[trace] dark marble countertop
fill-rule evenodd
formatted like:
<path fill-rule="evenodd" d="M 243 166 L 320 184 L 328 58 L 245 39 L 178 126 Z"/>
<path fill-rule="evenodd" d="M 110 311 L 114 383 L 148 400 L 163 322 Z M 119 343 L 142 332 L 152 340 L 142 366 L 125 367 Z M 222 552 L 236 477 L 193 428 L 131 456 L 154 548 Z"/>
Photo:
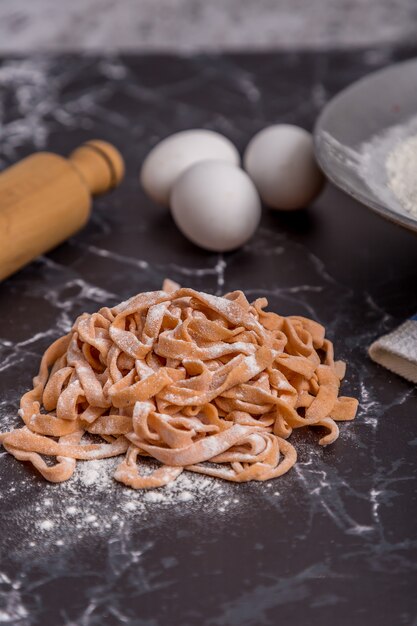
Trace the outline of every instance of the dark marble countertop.
<path fill-rule="evenodd" d="M 249 50 L 256 51 L 305 48 L 312 49 L 347 48 L 380 45 L 387 47 L 414 42 L 417 23 L 415 0 L 366 0 L 366 10 L 364 0 L 337 1 L 331 0 L 315 0 L 309 3 L 290 0 L 259 0 L 255 3 L 243 0 L 212 0 L 208 3 L 203 0 L 141 0 L 139 11 L 136 1 L 122 2 L 115 0 L 76 0 L 56 6 L 55 0 L 1 0 L 0 5 L 0 54 L 23 53 L 30 54 L 37 50 L 57 53 L 76 50 L 128 52 L 170 51 L 181 52 Z"/>
<path fill-rule="evenodd" d="M 77 315 L 123 299 L 139 291 L 157 289 L 165 276 L 213 294 L 242 288 L 251 298 L 267 295 L 271 309 L 281 313 L 310 315 L 325 325 L 339 355 L 349 363 L 343 392 L 360 398 L 360 409 L 356 422 L 342 424 L 340 439 L 326 450 L 318 447 L 316 432 L 297 432 L 293 439 L 300 456 L 296 468 L 272 484 L 225 485 L 223 489 L 202 483 L 201 491 L 185 496 L 187 489 L 170 498 L 149 498 L 103 480 L 94 488 L 95 472 L 68 485 L 47 485 L 27 467 L 0 451 L 0 623 L 22 626 L 166 625 L 249 626 L 284 624 L 318 626 L 393 626 L 417 623 L 416 447 L 417 443 L 416 391 L 412 385 L 370 362 L 366 351 L 371 341 L 417 311 L 417 237 L 377 217 L 330 186 L 309 210 L 286 215 L 265 211 L 260 231 L 245 248 L 224 256 L 206 253 L 189 244 L 176 229 L 168 213 L 152 204 L 139 188 L 138 173 L 144 154 L 161 138 L 180 129 L 203 126 L 223 132 L 242 149 L 255 131 L 272 122 L 292 122 L 311 128 L 323 104 L 343 86 L 381 65 L 416 54 L 417 48 L 391 52 L 372 48 L 358 52 L 172 57 L 155 56 L 107 57 L 50 57 L 3 59 L 0 68 L 0 155 L 2 167 L 38 148 L 65 154 L 87 138 L 98 137 L 116 143 L 127 160 L 127 176 L 119 190 L 97 200 L 89 226 L 66 243 L 0 285 L 0 415 L 2 430 L 17 422 L 18 397 L 28 388 L 43 351 L 54 338 L 66 331 Z"/>

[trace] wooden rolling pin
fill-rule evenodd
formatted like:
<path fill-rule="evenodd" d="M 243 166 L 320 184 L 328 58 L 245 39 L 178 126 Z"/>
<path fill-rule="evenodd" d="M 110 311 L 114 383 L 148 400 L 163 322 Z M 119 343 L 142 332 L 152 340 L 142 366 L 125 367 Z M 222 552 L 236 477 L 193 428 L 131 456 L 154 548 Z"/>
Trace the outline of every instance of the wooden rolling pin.
<path fill-rule="evenodd" d="M 92 140 L 80 146 L 67 158 L 52 153 L 40 152 L 30 156 L 0 173 L 0 280 L 10 275 L 38 256 L 48 251 L 71 236 L 85 225 L 90 215 L 93 195 L 106 192 L 119 184 L 124 174 L 124 162 L 119 152 L 111 145 L 101 140 Z"/>

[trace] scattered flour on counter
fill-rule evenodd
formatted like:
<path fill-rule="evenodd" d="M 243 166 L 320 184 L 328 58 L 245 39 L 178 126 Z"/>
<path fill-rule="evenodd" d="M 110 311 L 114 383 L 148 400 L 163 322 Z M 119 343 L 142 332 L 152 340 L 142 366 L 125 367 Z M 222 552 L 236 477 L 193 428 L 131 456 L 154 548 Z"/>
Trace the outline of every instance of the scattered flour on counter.
<path fill-rule="evenodd" d="M 113 463 L 109 462 L 105 463 L 101 460 L 83 461 L 78 462 L 75 474 L 72 479 L 75 483 L 84 485 L 88 487 L 93 485 L 97 491 L 105 491 L 114 481 L 111 470 L 114 464 L 114 468 L 119 461 L 117 458 L 117 463 Z"/>
<path fill-rule="evenodd" d="M 221 515 L 234 510 L 244 501 L 237 496 L 236 485 L 203 475 L 184 471 L 175 481 L 159 489 L 145 490 L 133 490 L 115 481 L 113 475 L 121 457 L 108 459 L 78 462 L 73 477 L 68 481 L 58 484 L 48 483 L 30 473 L 16 476 L 13 481 L 8 481 L 3 472 L 3 485 L 0 489 L 0 509 L 3 497 L 12 505 L 8 514 L 10 530 L 6 533 L 11 546 L 19 545 L 19 550 L 32 553 L 43 550 L 48 545 L 63 549 L 88 536 L 108 533 L 123 527 L 127 521 L 146 520 L 151 516 L 162 515 L 174 510 L 178 514 L 188 514 L 195 510 Z M 146 460 L 140 470 L 147 473 L 158 466 L 154 461 Z"/>
<path fill-rule="evenodd" d="M 144 499 L 148 502 L 163 502 L 165 499 L 163 495 L 157 491 L 152 490 L 150 491 L 145 492 Z"/>
<path fill-rule="evenodd" d="M 48 519 L 44 520 L 42 520 L 39 524 L 39 528 L 46 531 L 52 530 L 54 526 L 54 522 L 52 520 Z"/>
<path fill-rule="evenodd" d="M 73 506 L 70 506 L 66 508 L 66 513 L 69 515 L 76 515 L 78 511 L 77 507 Z"/>
<path fill-rule="evenodd" d="M 179 494 L 178 499 L 181 502 L 187 502 L 194 499 L 194 497 L 192 493 L 188 491 L 184 491 Z"/>

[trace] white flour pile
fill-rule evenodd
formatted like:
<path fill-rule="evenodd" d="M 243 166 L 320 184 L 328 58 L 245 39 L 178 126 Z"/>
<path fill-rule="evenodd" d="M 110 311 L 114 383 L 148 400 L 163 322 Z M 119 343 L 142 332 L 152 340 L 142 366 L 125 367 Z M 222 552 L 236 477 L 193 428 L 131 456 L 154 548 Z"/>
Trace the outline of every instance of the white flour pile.
<path fill-rule="evenodd" d="M 388 176 L 388 185 L 396 195 L 405 208 L 412 214 L 417 217 L 417 134 L 407 139 L 399 142 L 388 156 L 386 163 L 386 168 Z"/>
<path fill-rule="evenodd" d="M 323 133 L 323 139 L 332 158 L 359 175 L 364 182 L 385 205 L 400 213 L 417 218 L 417 114 L 411 118 L 400 124 L 389 127 L 382 132 L 375 135 L 368 141 L 363 143 L 356 149 L 351 149 L 342 144 L 329 133 Z"/>
<path fill-rule="evenodd" d="M 356 167 L 361 177 L 380 199 L 400 212 L 407 214 L 417 218 L 417 114 L 404 123 L 390 127 L 367 142 L 362 144 L 356 159 Z"/>

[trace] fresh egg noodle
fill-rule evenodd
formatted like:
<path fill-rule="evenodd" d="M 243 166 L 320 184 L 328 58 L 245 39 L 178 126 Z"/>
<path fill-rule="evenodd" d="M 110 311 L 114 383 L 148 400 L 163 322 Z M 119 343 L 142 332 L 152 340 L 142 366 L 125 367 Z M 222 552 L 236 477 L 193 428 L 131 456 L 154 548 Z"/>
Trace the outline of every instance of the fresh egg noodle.
<path fill-rule="evenodd" d="M 333 443 L 340 433 L 336 422 L 354 419 L 358 400 L 337 395 L 345 370 L 344 362 L 334 360 L 333 347 L 321 325 L 301 316 L 284 317 L 264 310 L 268 303 L 264 297 L 250 303 L 240 290 L 219 297 L 180 287 L 171 281 L 165 281 L 162 291 L 142 293 L 112 308 L 105 307 L 92 314 L 83 314 L 76 321 L 70 333 L 54 342 L 45 352 L 31 391 L 23 395 L 19 412 L 25 426 L 0 435 L 0 441 L 6 450 L 19 460 L 28 461 L 49 481 L 60 482 L 71 478 L 78 460 L 86 461 L 124 455 L 114 474 L 115 479 L 135 489 L 160 487 L 174 480 L 185 470 L 238 482 L 267 480 L 285 474 L 296 462 L 296 450 L 288 439 L 294 429 L 309 426 L 323 427 L 328 431 L 318 442 L 323 446 Z M 161 465 L 150 474 L 140 474 L 137 457 L 152 457 Z"/>

